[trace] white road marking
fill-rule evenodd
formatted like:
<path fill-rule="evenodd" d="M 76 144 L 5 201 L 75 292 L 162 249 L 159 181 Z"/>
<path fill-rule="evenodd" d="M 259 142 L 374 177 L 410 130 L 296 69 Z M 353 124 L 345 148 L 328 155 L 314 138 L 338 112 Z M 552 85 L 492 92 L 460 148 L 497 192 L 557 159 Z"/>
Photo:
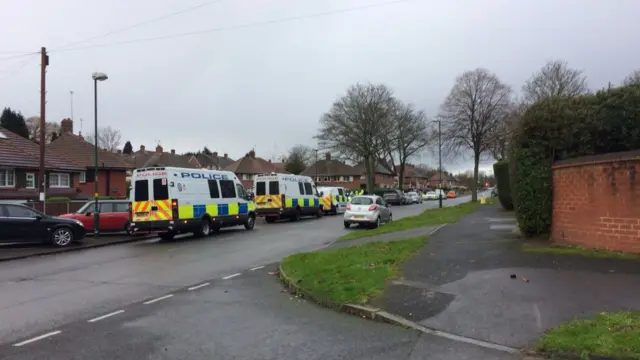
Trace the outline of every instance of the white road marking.
<path fill-rule="evenodd" d="M 151 304 L 156 302 L 170 298 L 174 296 L 173 294 L 169 294 L 164 296 L 145 302 L 143 303 L 146 305 Z"/>
<path fill-rule="evenodd" d="M 19 343 L 14 344 L 13 346 L 18 347 L 40 340 L 48 338 L 57 335 L 61 333 L 61 331 L 54 331 L 49 333 L 40 336 L 29 339 Z"/>
<path fill-rule="evenodd" d="M 486 348 L 492 349 L 509 353 L 517 353 L 521 351 L 521 350 L 497 344 L 487 342 L 475 339 L 457 335 L 437 330 L 433 330 L 432 334 L 441 337 L 456 341 L 475 345 Z"/>
<path fill-rule="evenodd" d="M 256 266 L 258 267 L 251 268 L 250 271 L 255 271 L 263 268 L 266 266 Z"/>
<path fill-rule="evenodd" d="M 188 291 L 191 291 L 199 289 L 207 286 L 211 284 L 209 283 L 202 283 L 204 284 L 199 284 L 199 285 L 188 288 Z"/>
<path fill-rule="evenodd" d="M 221 278 L 224 280 L 230 279 L 241 275 L 241 273 L 237 273 Z"/>
<path fill-rule="evenodd" d="M 126 311 L 124 310 L 119 310 L 111 313 L 100 316 L 90 320 L 87 321 L 90 323 L 91 323 L 99 321 L 115 315 L 121 314 L 122 313 Z"/>

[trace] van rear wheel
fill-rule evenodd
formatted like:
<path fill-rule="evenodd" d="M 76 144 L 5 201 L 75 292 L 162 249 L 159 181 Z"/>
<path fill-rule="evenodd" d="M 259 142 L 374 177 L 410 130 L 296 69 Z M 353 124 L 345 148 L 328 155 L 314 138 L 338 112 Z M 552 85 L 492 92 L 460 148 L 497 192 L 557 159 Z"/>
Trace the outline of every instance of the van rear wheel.
<path fill-rule="evenodd" d="M 294 214 L 291 218 L 291 221 L 299 221 L 301 217 L 301 211 L 299 207 L 298 206 L 295 210 Z"/>

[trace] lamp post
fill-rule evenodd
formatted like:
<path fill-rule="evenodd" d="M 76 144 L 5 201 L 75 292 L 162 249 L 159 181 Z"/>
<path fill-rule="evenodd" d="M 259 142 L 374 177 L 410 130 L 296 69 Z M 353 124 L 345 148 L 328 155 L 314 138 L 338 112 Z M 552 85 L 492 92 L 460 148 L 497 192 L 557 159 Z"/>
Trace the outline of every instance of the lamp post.
<path fill-rule="evenodd" d="M 94 236 L 99 236 L 99 202 L 98 173 L 99 169 L 98 150 L 98 102 L 97 87 L 98 81 L 104 81 L 108 79 L 106 74 L 98 72 L 94 72 L 91 77 L 94 81 L 94 199 L 95 203 L 94 216 Z"/>
<path fill-rule="evenodd" d="M 439 190 L 438 194 L 439 202 L 439 208 L 443 208 L 443 201 L 442 184 L 443 180 L 442 175 L 442 151 L 441 128 L 441 120 L 434 120 L 433 123 L 437 123 L 438 125 L 438 143 L 439 171 Z"/>

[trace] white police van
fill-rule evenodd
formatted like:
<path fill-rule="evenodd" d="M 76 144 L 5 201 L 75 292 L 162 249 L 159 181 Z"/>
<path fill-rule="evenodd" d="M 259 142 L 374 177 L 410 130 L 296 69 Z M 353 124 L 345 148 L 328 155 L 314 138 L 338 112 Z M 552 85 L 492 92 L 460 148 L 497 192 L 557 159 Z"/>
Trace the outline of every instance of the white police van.
<path fill-rule="evenodd" d="M 255 205 L 249 198 L 242 184 L 233 172 L 212 170 L 169 167 L 148 167 L 134 170 L 131 180 L 130 205 L 130 221 L 133 232 L 157 232 L 162 239 L 171 239 L 178 233 L 193 233 L 199 236 L 207 236 L 223 227 L 242 225 L 250 231 L 255 226 Z"/>
<path fill-rule="evenodd" d="M 310 177 L 297 175 L 274 173 L 256 175 L 254 182 L 253 191 L 256 208 L 255 212 L 257 217 L 264 217 L 269 224 L 279 219 L 288 218 L 295 222 L 303 216 L 311 216 L 321 217 L 323 213 L 315 183 Z"/>

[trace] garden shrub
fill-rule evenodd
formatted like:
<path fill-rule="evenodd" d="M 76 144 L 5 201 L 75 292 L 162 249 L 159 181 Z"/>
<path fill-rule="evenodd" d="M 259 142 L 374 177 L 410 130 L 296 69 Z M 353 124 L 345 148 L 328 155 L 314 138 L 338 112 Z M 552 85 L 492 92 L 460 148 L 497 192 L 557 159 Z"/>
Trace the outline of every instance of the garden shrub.
<path fill-rule="evenodd" d="M 511 192 L 510 186 L 509 171 L 509 162 L 506 160 L 501 160 L 493 165 L 495 179 L 496 179 L 498 191 L 498 197 L 500 202 L 502 206 L 505 210 L 513 210 L 514 208 Z"/>
<path fill-rule="evenodd" d="M 552 166 L 554 161 L 584 156 L 640 149 L 640 85 L 632 85 L 623 87 L 603 90 L 596 93 L 573 98 L 556 97 L 541 100 L 528 108 L 515 131 L 511 142 L 510 157 L 511 161 L 510 170 L 512 197 L 520 230 L 524 234 L 529 236 L 548 233 L 551 225 L 552 209 Z"/>

